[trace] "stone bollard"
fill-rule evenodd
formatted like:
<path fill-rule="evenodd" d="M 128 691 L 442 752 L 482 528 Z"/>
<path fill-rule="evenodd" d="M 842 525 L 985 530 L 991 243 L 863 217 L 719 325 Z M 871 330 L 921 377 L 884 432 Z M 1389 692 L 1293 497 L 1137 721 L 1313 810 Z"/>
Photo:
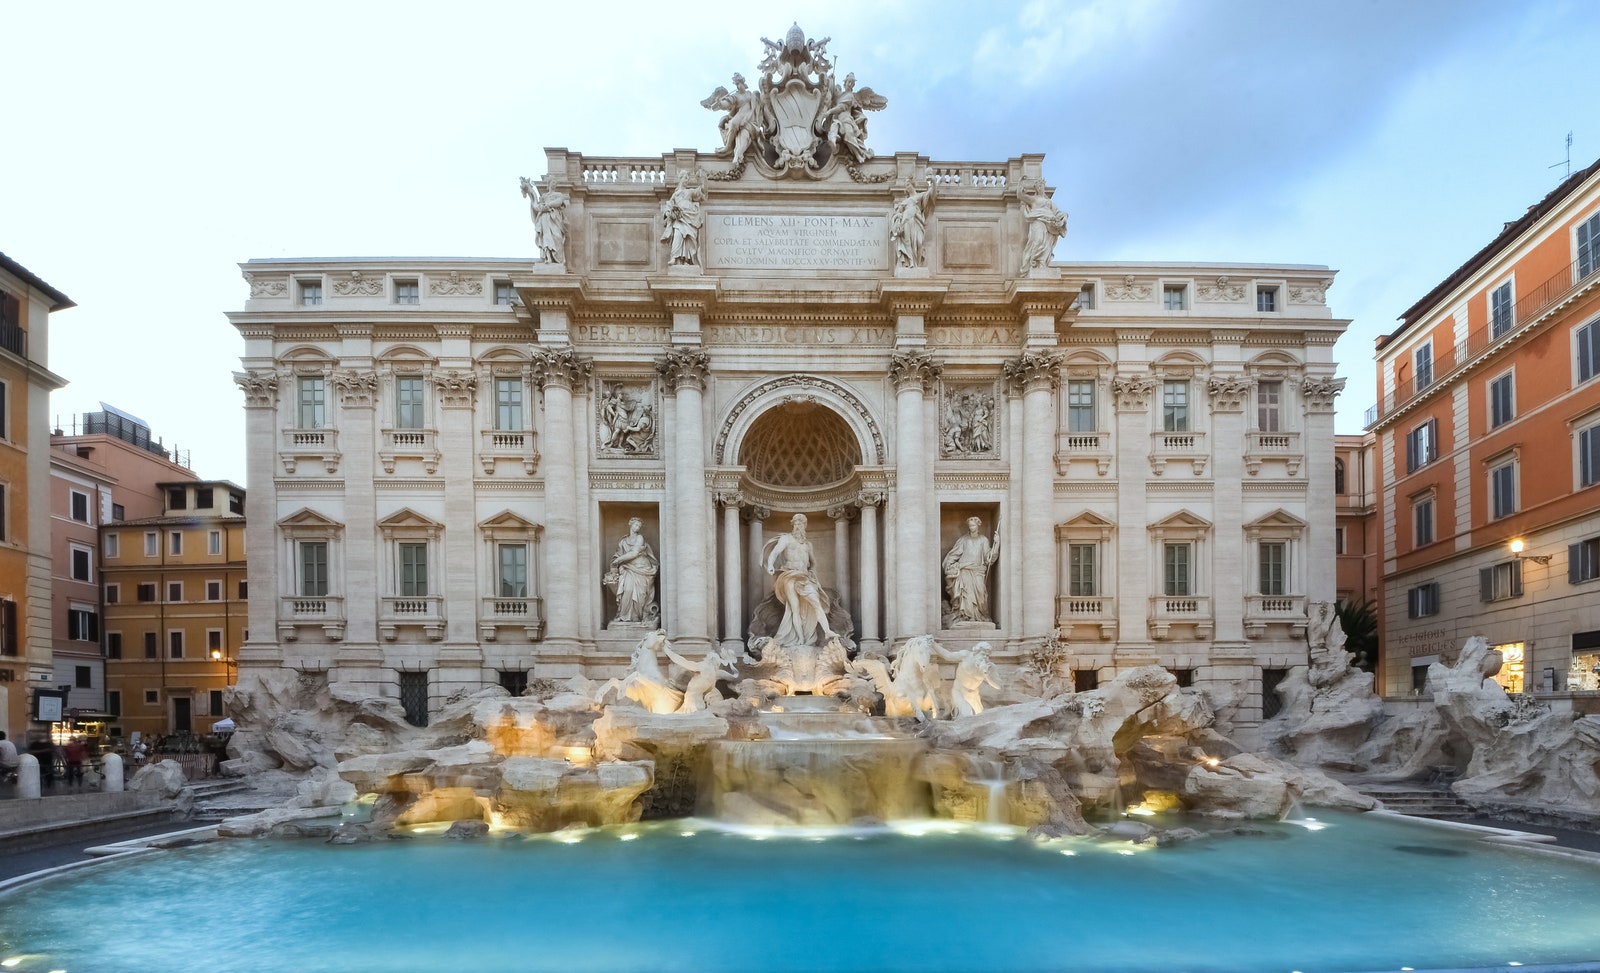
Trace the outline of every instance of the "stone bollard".
<path fill-rule="evenodd" d="M 122 757 L 115 753 L 105 754 L 102 760 L 102 772 L 104 783 L 103 791 L 107 793 L 124 791 L 124 765 Z"/>
<path fill-rule="evenodd" d="M 18 768 L 17 793 L 18 798 L 41 798 L 40 770 L 37 758 L 30 754 L 21 754 Z"/>

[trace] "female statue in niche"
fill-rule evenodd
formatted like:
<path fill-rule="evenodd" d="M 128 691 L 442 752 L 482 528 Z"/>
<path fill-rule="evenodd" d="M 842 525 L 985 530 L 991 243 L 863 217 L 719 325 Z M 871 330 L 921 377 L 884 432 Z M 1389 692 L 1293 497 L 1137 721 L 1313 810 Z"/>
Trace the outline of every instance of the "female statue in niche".
<path fill-rule="evenodd" d="M 992 621 L 989 605 L 988 574 L 999 553 L 998 533 L 991 539 L 981 535 L 982 520 L 974 515 L 966 520 L 967 533 L 958 538 L 943 560 L 942 565 L 948 592 L 950 611 L 947 617 L 947 624 L 952 621 Z"/>
<path fill-rule="evenodd" d="M 655 602 L 655 589 L 658 563 L 650 545 L 641 534 L 642 520 L 635 516 L 628 521 L 628 534 L 619 541 L 604 582 L 614 593 L 617 609 L 613 622 L 654 624 L 659 612 Z"/>

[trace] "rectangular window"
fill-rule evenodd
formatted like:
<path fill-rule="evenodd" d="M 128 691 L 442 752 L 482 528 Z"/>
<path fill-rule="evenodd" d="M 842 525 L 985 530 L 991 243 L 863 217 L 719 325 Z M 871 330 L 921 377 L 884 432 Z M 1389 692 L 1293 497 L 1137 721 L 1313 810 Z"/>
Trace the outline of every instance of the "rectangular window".
<path fill-rule="evenodd" d="M 1091 597 L 1097 595 L 1096 544 L 1072 544 L 1069 548 L 1069 595 L 1077 597 Z"/>
<path fill-rule="evenodd" d="M 500 597 L 517 598 L 526 597 L 528 593 L 527 582 L 527 547 L 523 544 L 500 544 L 498 548 L 499 588 Z"/>
<path fill-rule="evenodd" d="M 21 650 L 19 631 L 18 606 L 14 600 L 0 600 L 0 655 L 19 657 Z"/>
<path fill-rule="evenodd" d="M 107 533 L 104 539 L 104 553 L 106 558 L 116 558 L 120 557 L 120 535 L 116 533 Z"/>
<path fill-rule="evenodd" d="M 209 695 L 210 715 L 217 716 L 223 715 L 223 690 L 210 690 Z"/>
<path fill-rule="evenodd" d="M 1417 586 L 1408 590 L 1408 618 L 1430 617 L 1439 613 L 1439 598 L 1440 588 L 1437 582 Z"/>
<path fill-rule="evenodd" d="M 328 595 L 328 543 L 324 541 L 306 541 L 299 544 L 300 567 L 300 592 L 301 596 L 319 597 Z"/>
<path fill-rule="evenodd" d="M 158 534 L 152 530 L 144 533 L 144 556 L 149 557 L 154 557 L 159 555 Z"/>
<path fill-rule="evenodd" d="M 394 303 L 405 305 L 417 305 L 420 301 L 420 290 L 418 281 L 414 279 L 397 279 L 394 283 Z"/>
<path fill-rule="evenodd" d="M 223 586 L 221 581 L 207 581 L 205 584 L 205 596 L 207 601 L 221 601 L 223 598 Z"/>
<path fill-rule="evenodd" d="M 183 488 L 169 488 L 167 492 L 167 505 L 170 510 L 182 510 L 187 509 L 187 491 Z"/>
<path fill-rule="evenodd" d="M 222 552 L 222 536 L 221 531 L 215 530 L 210 530 L 207 536 L 207 553 L 210 555 L 220 555 Z"/>
<path fill-rule="evenodd" d="M 1263 595 L 1280 596 L 1287 594 L 1287 542 L 1264 542 L 1259 545 L 1260 592 Z"/>
<path fill-rule="evenodd" d="M 1180 311 L 1186 309 L 1186 287 L 1182 285 L 1164 285 L 1163 290 L 1163 308 L 1168 311 Z"/>
<path fill-rule="evenodd" d="M 241 580 L 238 584 L 238 600 L 244 601 L 248 599 L 248 581 Z"/>
<path fill-rule="evenodd" d="M 1336 555 L 1343 555 L 1347 553 L 1346 527 L 1340 526 L 1335 528 L 1335 551 Z"/>
<path fill-rule="evenodd" d="M 424 429 L 424 382 L 422 376 L 403 376 L 396 379 L 396 428 L 405 429 Z"/>
<path fill-rule="evenodd" d="M 230 492 L 229 497 L 229 509 L 230 513 L 243 515 L 244 511 L 244 497 L 242 494 Z"/>
<path fill-rule="evenodd" d="M 1586 277 L 1600 267 L 1600 214 L 1596 214 L 1580 224 L 1577 229 L 1578 277 Z"/>
<path fill-rule="evenodd" d="M 1186 543 L 1169 543 L 1164 545 L 1164 594 L 1168 596 L 1189 596 L 1192 592 L 1191 557 L 1191 546 Z"/>
<path fill-rule="evenodd" d="M 428 722 L 428 681 L 426 672 L 403 671 L 398 673 L 399 685 L 399 696 L 407 722 L 415 726 L 426 726 Z"/>
<path fill-rule="evenodd" d="M 1488 386 L 1490 405 L 1490 428 L 1495 428 L 1508 422 L 1514 417 L 1513 374 L 1508 373 L 1492 380 Z"/>
<path fill-rule="evenodd" d="M 1493 468 L 1490 472 L 1490 485 L 1493 520 L 1508 516 L 1517 511 L 1516 488 L 1516 462 L 1508 462 Z"/>
<path fill-rule="evenodd" d="M 495 281 L 495 304 L 501 306 L 511 306 L 518 303 L 516 289 L 507 281 Z"/>
<path fill-rule="evenodd" d="M 303 375 L 298 377 L 297 386 L 298 391 L 297 408 L 298 428 L 305 430 L 321 429 L 325 427 L 326 414 L 325 384 L 323 376 Z"/>
<path fill-rule="evenodd" d="M 158 656 L 158 635 L 154 632 L 146 632 L 144 635 L 144 657 L 147 659 L 156 659 Z"/>
<path fill-rule="evenodd" d="M 1594 377 L 1600 370 L 1600 321 L 1594 321 L 1576 331 L 1576 356 L 1578 368 L 1578 382 L 1584 382 Z"/>
<path fill-rule="evenodd" d="M 108 632 L 106 639 L 106 653 L 108 659 L 122 659 L 122 634 L 119 632 Z"/>
<path fill-rule="evenodd" d="M 154 602 L 157 598 L 157 585 L 154 583 L 138 583 L 136 591 L 136 600 L 139 602 Z"/>
<path fill-rule="evenodd" d="M 221 630 L 211 629 L 207 631 L 207 650 L 221 650 L 223 647 L 223 634 Z"/>
<path fill-rule="evenodd" d="M 1520 597 L 1522 593 L 1522 561 L 1514 560 L 1480 569 L 1480 600 L 1487 602 Z"/>
<path fill-rule="evenodd" d="M 168 632 L 169 646 L 169 657 L 173 659 L 180 659 L 184 658 L 184 632 L 181 630 L 174 630 Z"/>
<path fill-rule="evenodd" d="M 1257 383 L 1258 431 L 1265 432 L 1279 432 L 1281 425 L 1281 407 L 1283 383 L 1279 381 L 1263 381 Z"/>
<path fill-rule="evenodd" d="M 1277 287 L 1258 287 L 1256 294 L 1257 312 L 1277 312 Z"/>
<path fill-rule="evenodd" d="M 179 581 L 174 581 L 167 584 L 167 601 L 171 603 L 183 602 L 183 582 Z"/>
<path fill-rule="evenodd" d="M 168 534 L 169 540 L 169 553 L 174 556 L 181 556 L 183 552 L 183 533 L 177 530 L 173 530 Z"/>
<path fill-rule="evenodd" d="M 92 688 L 92 671 L 90 666 L 75 666 L 75 688 Z"/>
<path fill-rule="evenodd" d="M 1575 584 L 1600 578 L 1600 536 L 1581 541 L 1568 547 L 1568 583 Z"/>
<path fill-rule="evenodd" d="M 1189 404 L 1189 383 L 1185 381 L 1166 381 L 1163 385 L 1163 431 L 1178 432 L 1188 431 L 1190 427 Z"/>
<path fill-rule="evenodd" d="M 118 717 L 122 714 L 121 691 L 108 691 L 107 696 L 107 712 L 114 717 Z"/>
<path fill-rule="evenodd" d="M 1072 307 L 1079 310 L 1088 309 L 1094 309 L 1096 305 L 1095 287 L 1093 283 L 1086 283 L 1081 286 L 1079 295 L 1075 299 Z"/>
<path fill-rule="evenodd" d="M 322 285 L 320 280 L 301 280 L 297 282 L 300 293 L 300 303 L 304 306 L 317 306 L 322 304 Z"/>
<path fill-rule="evenodd" d="M 1416 389 L 1419 391 L 1431 385 L 1433 380 L 1433 350 L 1431 344 L 1425 344 L 1416 349 L 1414 356 L 1414 363 L 1416 378 Z"/>
<path fill-rule="evenodd" d="M 87 494 L 71 490 L 70 497 L 70 515 L 73 520 L 85 523 L 89 523 L 89 498 Z"/>
<path fill-rule="evenodd" d="M 1068 424 L 1070 432 L 1097 432 L 1097 424 L 1095 389 L 1096 383 L 1092 380 L 1069 380 L 1068 385 Z"/>
<path fill-rule="evenodd" d="M 1415 547 L 1421 547 L 1433 543 L 1435 539 L 1435 508 L 1433 499 L 1429 498 L 1414 502 L 1412 509 Z"/>
<path fill-rule="evenodd" d="M 123 504 L 117 503 L 112 503 L 112 521 L 121 521 L 125 519 L 125 508 Z"/>
<path fill-rule="evenodd" d="M 523 429 L 523 384 L 520 378 L 498 378 L 495 383 L 496 409 L 496 430 L 517 431 Z"/>
<path fill-rule="evenodd" d="M 1498 338 L 1510 331 L 1514 323 L 1513 318 L 1512 283 L 1508 281 L 1491 292 L 1490 300 L 1491 338 Z"/>
<path fill-rule="evenodd" d="M 409 542 L 398 543 L 399 567 L 399 595 L 411 597 L 422 597 L 428 595 L 427 572 L 427 543 Z"/>
<path fill-rule="evenodd" d="M 528 673 L 524 670 L 500 670 L 498 674 L 499 685 L 513 696 L 521 696 L 526 691 L 528 682 Z"/>
<path fill-rule="evenodd" d="M 1406 443 L 1406 463 L 1407 473 L 1413 472 L 1417 469 L 1437 459 L 1438 446 L 1436 433 L 1437 427 L 1437 419 L 1430 419 L 1408 432 Z"/>
<path fill-rule="evenodd" d="M 67 639 L 74 641 L 86 641 L 97 642 L 99 638 L 98 621 L 98 614 L 92 610 L 69 608 L 67 612 Z"/>
<path fill-rule="evenodd" d="M 92 553 L 89 549 L 73 546 L 70 551 L 71 571 L 71 576 L 73 580 L 88 582 L 92 581 L 91 572 Z"/>
<path fill-rule="evenodd" d="M 1578 436 L 1579 468 L 1579 486 L 1588 487 L 1600 481 L 1600 423 L 1581 430 Z"/>
<path fill-rule="evenodd" d="M 105 603 L 109 605 L 120 604 L 120 584 L 113 583 L 105 585 Z"/>
<path fill-rule="evenodd" d="M 159 690 L 145 690 L 144 695 L 144 700 L 147 705 L 155 705 L 159 703 Z"/>
<path fill-rule="evenodd" d="M 1079 693 L 1097 690 L 1099 669 L 1072 669 L 1074 691 Z"/>

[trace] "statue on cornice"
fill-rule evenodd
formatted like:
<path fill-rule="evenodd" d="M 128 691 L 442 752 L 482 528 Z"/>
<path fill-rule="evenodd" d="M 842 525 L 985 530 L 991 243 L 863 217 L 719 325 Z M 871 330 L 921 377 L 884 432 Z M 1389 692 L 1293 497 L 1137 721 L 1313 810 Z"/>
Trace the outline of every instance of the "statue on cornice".
<path fill-rule="evenodd" d="M 852 73 L 846 75 L 843 89 L 834 88 L 831 106 L 824 111 L 821 121 L 827 122 L 826 139 L 835 151 L 846 150 L 859 163 L 865 162 L 874 154 L 865 146 L 866 130 L 866 110 L 877 111 L 887 106 L 887 100 L 867 87 L 856 90 L 856 76 Z"/>
<path fill-rule="evenodd" d="M 732 155 L 734 167 L 743 167 L 747 153 L 755 141 L 769 134 L 773 124 L 768 107 L 759 93 L 750 91 L 745 78 L 736 72 L 732 78 L 736 90 L 731 92 L 720 86 L 706 99 L 701 102 L 703 107 L 713 110 L 725 110 L 728 114 L 718 123 L 724 143 L 719 155 Z"/>
<path fill-rule="evenodd" d="M 699 185 L 690 183 L 689 172 L 681 172 L 677 187 L 661 207 L 663 230 L 660 239 L 664 242 L 670 242 L 668 265 L 699 266 L 698 236 L 705 220 L 700 206 L 704 199 L 704 189 Z"/>
<path fill-rule="evenodd" d="M 1061 211 L 1045 193 L 1043 183 L 1030 179 L 1020 188 L 1020 198 L 1027 231 L 1019 273 L 1026 277 L 1032 270 L 1046 266 L 1053 252 L 1055 244 L 1065 234 L 1067 227 L 1067 215 Z"/>
<path fill-rule="evenodd" d="M 895 261 L 897 267 L 918 268 L 924 266 L 924 243 L 927 218 L 935 202 L 935 184 L 930 176 L 923 190 L 912 190 L 905 197 L 894 204 L 889 219 L 889 234 L 895 245 Z"/>
<path fill-rule="evenodd" d="M 541 194 L 530 179 L 521 177 L 521 193 L 530 200 L 530 214 L 536 230 L 536 243 L 545 262 L 561 265 L 565 264 L 566 224 L 565 209 L 568 201 L 565 195 L 554 189 L 550 189 Z"/>

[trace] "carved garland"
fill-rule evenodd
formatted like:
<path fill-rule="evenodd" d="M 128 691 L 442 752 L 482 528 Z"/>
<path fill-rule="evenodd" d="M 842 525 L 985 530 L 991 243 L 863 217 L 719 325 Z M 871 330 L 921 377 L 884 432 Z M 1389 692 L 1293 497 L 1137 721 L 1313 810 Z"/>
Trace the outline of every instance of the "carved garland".
<path fill-rule="evenodd" d="M 823 390 L 841 399 L 857 414 L 872 438 L 876 465 L 885 463 L 886 450 L 882 433 L 864 402 L 845 386 L 821 377 L 796 374 L 777 378 L 757 386 L 745 394 L 730 408 L 719 432 L 714 449 L 714 462 L 723 465 L 728 441 L 739 417 L 759 400 L 780 389 L 790 387 Z"/>
<path fill-rule="evenodd" d="M 352 270 L 347 278 L 334 281 L 332 285 L 333 292 L 340 296 L 365 296 L 369 297 L 382 296 L 384 289 L 384 283 L 381 277 L 364 277 L 360 270 Z"/>
<path fill-rule="evenodd" d="M 455 295 L 474 296 L 483 294 L 483 284 L 481 280 L 470 278 L 463 278 L 459 271 L 451 271 L 448 278 L 429 278 L 429 293 L 433 295 Z"/>
<path fill-rule="evenodd" d="M 278 297 L 284 295 L 287 291 L 287 279 L 280 277 L 258 278 L 249 273 L 244 273 L 243 277 L 250 286 L 250 297 Z"/>

